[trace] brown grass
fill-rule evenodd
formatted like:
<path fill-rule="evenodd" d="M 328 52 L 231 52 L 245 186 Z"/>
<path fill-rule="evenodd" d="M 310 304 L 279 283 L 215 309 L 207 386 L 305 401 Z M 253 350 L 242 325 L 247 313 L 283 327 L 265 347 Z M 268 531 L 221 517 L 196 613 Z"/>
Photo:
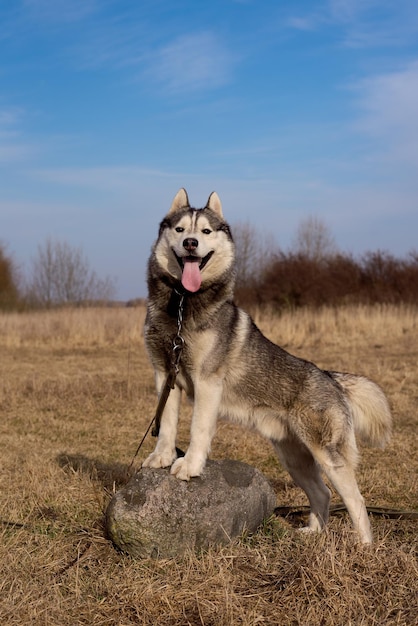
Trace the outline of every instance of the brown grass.
<path fill-rule="evenodd" d="M 141 308 L 58 311 L 0 315 L 1 498 L 0 503 L 0 623 L 9 626 L 32 624 L 53 626 L 96 625 L 281 625 L 412 625 L 418 622 L 417 522 L 372 517 L 376 542 L 369 548 L 356 546 L 347 516 L 332 517 L 327 534 L 309 537 L 296 532 L 291 522 L 272 517 L 254 536 L 245 536 L 229 546 L 177 560 L 135 561 L 115 551 L 103 533 L 103 511 L 120 482 L 156 406 L 153 377 L 143 346 L 142 331 L 144 312 Z M 368 505 L 418 509 L 417 389 L 418 361 L 418 310 L 413 308 L 388 306 L 297 311 L 280 317 L 257 312 L 256 319 L 268 336 L 296 354 L 315 360 L 322 367 L 353 371 L 371 376 L 385 388 L 394 410 L 395 426 L 392 443 L 383 451 L 364 449 L 357 477 Z M 213 447 L 212 458 L 229 457 L 247 461 L 266 473 L 276 490 L 278 505 L 306 504 L 305 499 L 276 461 L 269 445 L 255 434 L 221 423 Z M 187 445 L 190 408 L 185 406 L 179 437 L 180 447 Z M 155 443 L 150 437 L 139 457 L 144 458 Z"/>

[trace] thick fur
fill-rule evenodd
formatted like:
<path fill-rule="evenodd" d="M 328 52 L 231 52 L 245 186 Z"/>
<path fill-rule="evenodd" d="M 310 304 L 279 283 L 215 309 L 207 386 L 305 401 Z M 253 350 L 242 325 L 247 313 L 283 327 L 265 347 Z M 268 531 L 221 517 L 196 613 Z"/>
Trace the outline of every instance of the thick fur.
<path fill-rule="evenodd" d="M 208 456 L 219 416 L 257 430 L 271 441 L 281 461 L 296 483 L 306 492 L 311 508 L 308 530 L 321 530 L 327 522 L 330 493 L 321 476 L 321 468 L 343 500 L 362 542 L 369 543 L 372 539 L 368 515 L 354 475 L 358 456 L 355 434 L 372 445 L 384 446 L 391 434 L 391 415 L 387 400 L 381 389 L 367 378 L 350 374 L 323 371 L 310 362 L 293 356 L 264 337 L 249 316 L 233 303 L 234 273 L 234 245 L 228 224 L 224 221 L 220 200 L 216 193 L 212 193 L 204 209 L 191 209 L 185 189 L 180 189 L 168 214 L 161 224 L 158 238 L 153 247 L 148 266 L 149 301 L 145 329 L 146 345 L 155 370 L 158 393 L 165 381 L 172 357 L 172 340 L 177 330 L 177 313 L 179 294 L 185 292 L 182 282 L 184 258 L 196 257 L 201 268 L 201 286 L 195 293 L 186 293 L 182 335 L 185 341 L 178 378 L 163 413 L 160 433 L 155 450 L 143 464 L 155 468 L 171 466 L 171 473 L 183 480 L 200 475 Z M 175 445 L 181 394 L 184 390 L 194 403 L 189 446 L 184 457 L 177 458 Z"/>

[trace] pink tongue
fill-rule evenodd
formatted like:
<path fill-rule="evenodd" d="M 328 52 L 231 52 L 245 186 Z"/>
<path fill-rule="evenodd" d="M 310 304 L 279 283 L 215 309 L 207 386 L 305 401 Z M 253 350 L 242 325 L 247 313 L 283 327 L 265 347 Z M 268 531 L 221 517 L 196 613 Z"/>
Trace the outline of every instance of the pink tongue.
<path fill-rule="evenodd" d="M 184 265 L 182 277 L 182 284 L 185 289 L 190 292 L 195 292 L 199 290 L 202 281 L 198 261 L 192 261 L 184 260 Z"/>

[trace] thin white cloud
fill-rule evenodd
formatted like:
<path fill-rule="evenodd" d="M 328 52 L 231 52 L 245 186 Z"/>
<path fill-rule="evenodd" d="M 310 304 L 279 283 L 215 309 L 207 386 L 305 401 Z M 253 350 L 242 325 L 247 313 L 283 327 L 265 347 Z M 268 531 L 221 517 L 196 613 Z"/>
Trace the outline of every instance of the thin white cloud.
<path fill-rule="evenodd" d="M 233 69 L 239 58 L 239 53 L 231 51 L 219 35 L 207 29 L 193 34 L 185 33 L 173 38 L 168 34 L 166 24 L 157 31 L 147 15 L 134 10 L 115 16 L 108 16 L 99 13 L 91 20 L 86 10 L 86 18 L 78 34 L 66 47 L 66 55 L 71 62 L 83 70 L 94 70 L 98 68 L 104 68 L 126 72 L 130 75 L 132 80 L 142 83 L 145 87 L 156 89 L 168 95 L 183 93 L 206 92 L 223 86 L 230 81 Z M 74 8 L 74 20 L 78 15 L 81 21 L 83 12 Z M 45 1 L 45 5 L 49 6 L 47 0 L 29 0 L 36 3 Z M 71 11 L 68 11 L 68 22 L 71 18 Z M 90 11 L 95 9 L 92 1 Z"/>
<path fill-rule="evenodd" d="M 222 42 L 211 32 L 207 31 L 191 35 L 183 35 L 156 51 L 149 59 L 149 65 L 143 74 L 169 93 L 195 92 L 201 90 L 206 91 L 220 87 L 229 81 L 234 60 L 233 55 L 227 50 Z"/>
<path fill-rule="evenodd" d="M 44 23 L 56 23 L 77 22 L 81 21 L 95 13 L 100 5 L 98 0 L 23 0 L 23 8 L 27 15 L 31 18 Z"/>
<path fill-rule="evenodd" d="M 137 166 L 102 166 L 104 167 L 68 168 L 49 168 L 33 170 L 29 174 L 34 178 L 46 182 L 65 186 L 91 188 L 98 190 L 127 191 L 132 189 L 139 190 L 143 185 L 145 180 L 153 181 L 152 180 L 172 177 L 175 178 L 178 174 L 169 174 L 163 171 L 144 168 Z"/>
<path fill-rule="evenodd" d="M 328 0 L 324 2 L 314 2 L 305 12 L 291 13 L 285 21 L 286 28 L 302 31 L 318 31 L 322 29 L 337 29 L 334 36 L 339 37 L 341 45 L 353 48 L 366 48 L 388 46 L 404 46 L 414 41 L 418 31 L 418 14 L 416 0 L 399 0 L 395 3 L 391 0 Z"/>
<path fill-rule="evenodd" d="M 5 107 L 0 109 L 0 132 L 11 127 L 18 123 L 21 119 L 23 115 L 23 109 L 16 107 Z"/>
<path fill-rule="evenodd" d="M 91 70 L 105 67 L 119 70 L 130 66 L 136 73 L 143 59 L 144 51 L 150 44 L 152 37 L 149 33 L 150 29 L 149 25 L 146 21 L 138 20 L 133 17 L 130 19 L 125 15 L 108 18 L 102 18 L 88 24 L 80 36 L 68 49 L 68 56 L 79 68 Z"/>
<path fill-rule="evenodd" d="M 157 3 L 151 12 L 145 3 L 126 3 L 119 12 L 116 0 L 23 0 L 18 9 L 9 19 L 7 31 L 10 39 L 23 34 L 63 32 L 63 44 L 59 52 L 59 56 L 78 69 L 93 71 L 101 68 L 123 72 L 122 78 L 141 82 L 144 87 L 150 87 L 171 95 L 180 93 L 205 92 L 219 88 L 230 81 L 233 68 L 238 58 L 216 32 L 206 29 L 190 34 L 182 26 L 176 16 L 170 26 L 166 19 L 166 10 Z M 115 10 L 108 10 L 113 5 Z"/>
<path fill-rule="evenodd" d="M 377 0 L 328 0 L 324 2 L 314 2 L 302 13 L 292 14 L 285 20 L 285 24 L 288 28 L 301 31 L 317 31 L 324 28 L 332 28 L 339 27 L 345 29 L 353 28 L 353 24 L 357 25 L 361 23 L 364 15 L 370 6 L 374 4 Z"/>
<path fill-rule="evenodd" d="M 333 19 L 334 19 L 340 22 L 351 22 L 356 19 L 369 10 L 380 5 L 381 8 L 384 8 L 384 5 L 387 4 L 387 0 L 328 0 L 328 9 Z"/>
<path fill-rule="evenodd" d="M 8 163 L 25 160 L 35 152 L 35 147 L 22 140 L 19 128 L 19 124 L 24 113 L 22 109 L 15 107 L 5 107 L 0 110 L 0 163 Z"/>
<path fill-rule="evenodd" d="M 32 156 L 35 150 L 32 146 L 19 143 L 15 143 L 10 141 L 6 141 L 0 136 L 0 163 L 4 163 L 8 164 L 12 162 L 23 161 Z"/>
<path fill-rule="evenodd" d="M 318 26 L 323 20 L 316 14 L 312 14 L 310 15 L 305 15 L 291 16 L 286 19 L 285 23 L 287 27 L 293 29 L 303 31 L 312 31 L 316 30 Z"/>
<path fill-rule="evenodd" d="M 388 73 L 382 74 L 367 78 L 357 83 L 354 88 L 357 92 L 360 116 L 356 124 L 356 128 L 378 142 L 380 147 L 384 146 L 385 152 L 382 157 L 387 160 L 401 160 L 418 169 L 418 61 L 417 59 L 402 69 Z"/>
<path fill-rule="evenodd" d="M 327 21 L 325 13 L 321 11 L 310 10 L 305 13 L 289 14 L 283 21 L 284 27 L 292 30 L 305 32 L 317 30 L 324 25 Z"/>

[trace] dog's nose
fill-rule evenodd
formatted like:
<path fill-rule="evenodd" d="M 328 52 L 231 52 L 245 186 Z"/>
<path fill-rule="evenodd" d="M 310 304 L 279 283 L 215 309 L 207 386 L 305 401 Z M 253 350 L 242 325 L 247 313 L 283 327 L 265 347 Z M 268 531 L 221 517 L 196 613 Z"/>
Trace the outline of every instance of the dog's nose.
<path fill-rule="evenodd" d="M 183 241 L 183 247 L 188 251 L 194 251 L 198 246 L 198 240 L 194 238 L 189 238 L 191 237 L 187 238 Z"/>

